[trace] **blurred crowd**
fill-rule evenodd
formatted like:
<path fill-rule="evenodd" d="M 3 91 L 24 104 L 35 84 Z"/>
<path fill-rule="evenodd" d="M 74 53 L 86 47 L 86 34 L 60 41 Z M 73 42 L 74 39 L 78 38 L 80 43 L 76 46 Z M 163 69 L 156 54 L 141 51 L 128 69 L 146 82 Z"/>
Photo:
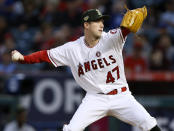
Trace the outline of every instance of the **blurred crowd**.
<path fill-rule="evenodd" d="M 88 9 L 93 8 L 98 8 L 102 13 L 111 15 L 111 19 L 105 22 L 105 31 L 119 27 L 121 21 L 123 16 L 126 11 L 124 7 L 125 3 L 129 9 L 139 8 L 146 5 L 148 9 L 148 15 L 142 27 L 137 34 L 130 34 L 127 39 L 123 53 L 125 62 L 125 66 L 126 72 L 134 72 L 157 71 L 168 71 L 174 70 L 174 45 L 173 47 L 174 39 L 174 0 L 145 0 L 147 1 L 131 0 L 128 1 L 124 0 L 0 0 L 0 73 L 11 73 L 21 71 L 45 71 L 50 70 L 54 71 L 57 70 L 70 72 L 68 68 L 62 67 L 55 69 L 49 64 L 20 65 L 12 62 L 11 63 L 10 52 L 15 49 L 26 55 L 36 51 L 49 49 L 63 44 L 69 41 L 72 41 L 83 35 L 83 29 L 81 25 L 81 14 Z"/>

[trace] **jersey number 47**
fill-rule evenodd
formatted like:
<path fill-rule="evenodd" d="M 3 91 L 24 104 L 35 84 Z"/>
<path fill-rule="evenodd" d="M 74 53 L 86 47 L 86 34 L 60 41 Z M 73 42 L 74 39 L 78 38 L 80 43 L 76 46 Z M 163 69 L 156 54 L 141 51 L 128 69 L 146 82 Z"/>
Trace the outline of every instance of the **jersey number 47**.
<path fill-rule="evenodd" d="M 115 79 L 117 79 L 117 81 L 120 77 L 119 67 L 117 65 L 114 69 L 113 68 L 111 72 L 110 70 L 107 74 L 106 84 L 107 83 L 111 83 L 109 82 L 113 83 L 115 82 Z M 118 78 L 114 78 L 112 74 L 113 73 L 116 72 L 117 77 Z"/>

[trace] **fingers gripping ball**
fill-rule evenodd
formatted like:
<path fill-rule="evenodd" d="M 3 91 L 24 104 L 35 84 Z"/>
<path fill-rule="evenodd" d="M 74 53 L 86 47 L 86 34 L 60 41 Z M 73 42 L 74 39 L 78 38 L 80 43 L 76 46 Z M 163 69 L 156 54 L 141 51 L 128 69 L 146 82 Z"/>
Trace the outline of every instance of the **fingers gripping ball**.
<path fill-rule="evenodd" d="M 135 9 L 133 10 L 128 10 L 124 16 L 120 26 L 123 27 L 128 28 L 131 32 L 136 33 L 140 28 L 143 22 L 147 15 L 147 10 L 145 6 L 144 7 Z"/>
<path fill-rule="evenodd" d="M 19 61 L 24 60 L 24 58 L 22 54 L 17 51 L 13 51 L 12 54 L 12 61 L 16 62 Z"/>

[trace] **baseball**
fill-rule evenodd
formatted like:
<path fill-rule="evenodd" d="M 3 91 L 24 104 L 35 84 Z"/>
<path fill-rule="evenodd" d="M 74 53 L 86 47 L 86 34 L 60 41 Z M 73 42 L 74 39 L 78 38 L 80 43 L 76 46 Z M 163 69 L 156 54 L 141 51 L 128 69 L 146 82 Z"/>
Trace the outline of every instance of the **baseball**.
<path fill-rule="evenodd" d="M 23 59 L 23 57 L 18 51 L 14 51 L 16 52 L 12 53 L 12 61 L 18 61 Z"/>

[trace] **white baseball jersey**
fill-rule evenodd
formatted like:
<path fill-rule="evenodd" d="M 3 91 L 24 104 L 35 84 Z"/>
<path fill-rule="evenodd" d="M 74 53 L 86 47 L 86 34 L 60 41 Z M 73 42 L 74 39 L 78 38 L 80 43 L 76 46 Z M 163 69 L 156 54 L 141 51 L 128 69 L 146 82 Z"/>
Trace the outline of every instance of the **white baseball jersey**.
<path fill-rule="evenodd" d="M 90 48 L 85 44 L 84 36 L 81 37 L 75 41 L 67 43 L 54 49 L 48 50 L 48 54 L 49 58 L 54 65 L 55 66 L 63 66 L 65 65 L 70 67 L 73 75 L 76 81 L 85 91 L 93 93 L 107 93 L 113 90 L 124 86 L 128 87 L 128 85 L 125 77 L 123 60 L 122 55 L 122 51 L 125 41 L 122 35 L 121 30 L 119 27 L 118 29 L 114 29 L 109 31 L 108 33 L 104 32 L 103 31 L 102 36 L 100 40 L 94 47 Z"/>
<path fill-rule="evenodd" d="M 156 120 L 137 102 L 128 89 L 128 85 L 125 76 L 124 71 L 124 67 L 122 55 L 122 51 L 125 41 L 122 35 L 120 28 L 109 31 L 108 33 L 103 32 L 100 41 L 93 48 L 89 48 L 85 43 L 84 36 L 75 41 L 67 43 L 59 47 L 47 51 L 50 60 L 56 67 L 65 65 L 70 66 L 74 77 L 79 85 L 87 92 L 81 103 L 79 107 L 73 116 L 69 124 L 63 126 L 63 131 L 83 131 L 87 126 L 101 118 L 108 116 L 113 116 L 131 125 L 140 127 L 144 131 L 149 130 L 157 124 Z M 104 95 L 116 88 L 119 93 L 115 95 Z M 118 91 L 123 87 L 127 87 L 126 91 L 122 92 Z"/>

